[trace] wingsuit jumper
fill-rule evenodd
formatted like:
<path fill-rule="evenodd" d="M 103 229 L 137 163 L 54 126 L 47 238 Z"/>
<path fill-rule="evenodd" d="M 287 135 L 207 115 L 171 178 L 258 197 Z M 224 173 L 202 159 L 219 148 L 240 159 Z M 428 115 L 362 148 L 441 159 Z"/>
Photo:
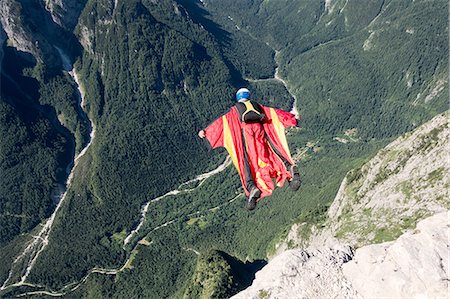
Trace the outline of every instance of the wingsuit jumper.
<path fill-rule="evenodd" d="M 280 187 L 288 180 L 290 188 L 295 191 L 299 189 L 301 182 L 297 167 L 292 159 L 285 135 L 285 127 L 298 126 L 298 119 L 291 113 L 270 107 L 264 106 L 250 99 L 250 90 L 241 87 L 236 94 L 236 104 L 226 113 L 211 123 L 206 129 L 199 131 L 198 136 L 202 138 L 206 137 L 212 148 L 225 147 L 231 157 L 232 161 L 238 172 L 247 198 L 246 207 L 250 211 L 256 207 L 256 203 L 259 199 L 272 194 L 275 186 L 271 178 L 275 178 L 276 185 Z"/>

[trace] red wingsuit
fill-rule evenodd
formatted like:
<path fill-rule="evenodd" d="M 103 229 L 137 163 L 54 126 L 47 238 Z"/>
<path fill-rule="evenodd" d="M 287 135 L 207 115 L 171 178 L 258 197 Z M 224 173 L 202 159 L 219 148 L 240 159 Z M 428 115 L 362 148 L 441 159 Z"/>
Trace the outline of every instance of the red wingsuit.
<path fill-rule="evenodd" d="M 296 117 L 291 113 L 270 107 L 259 105 L 264 109 L 265 118 L 262 123 L 245 123 L 240 121 L 238 112 L 236 106 L 232 107 L 229 112 L 217 119 L 205 129 L 205 136 L 213 148 L 221 147 L 225 147 L 232 159 L 233 163 L 239 174 L 247 197 L 253 183 L 261 190 L 261 198 L 270 195 L 274 189 L 272 178 L 276 178 L 276 184 L 281 187 L 284 183 L 286 179 L 291 179 L 291 175 L 287 166 L 295 164 L 290 153 L 285 134 L 285 128 L 296 125 Z"/>

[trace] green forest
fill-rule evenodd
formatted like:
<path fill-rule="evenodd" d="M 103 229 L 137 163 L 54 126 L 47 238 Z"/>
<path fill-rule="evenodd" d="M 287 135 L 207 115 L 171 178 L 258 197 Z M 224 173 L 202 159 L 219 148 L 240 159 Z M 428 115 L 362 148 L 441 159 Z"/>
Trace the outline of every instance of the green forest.
<path fill-rule="evenodd" d="M 56 44 L 69 54 L 79 77 L 86 100 L 86 111 L 82 110 L 76 84 L 68 73 L 38 60 L 31 63 L 5 43 L 0 108 L 0 170 L 0 257 L 5 261 L 0 268 L 0 286 L 6 280 L 14 260 L 56 206 L 52 195 L 64 185 L 74 156 L 86 146 L 91 129 L 95 126 L 95 139 L 73 171 L 73 179 L 63 204 L 55 218 L 48 245 L 39 255 L 25 284 L 0 290 L 0 298 L 24 294 L 28 297 L 47 298 L 50 294 L 73 298 L 227 298 L 249 285 L 254 274 L 275 251 L 276 244 L 285 237 L 291 225 L 296 222 L 321 223 L 345 175 L 374 156 L 376 152 L 397 137 L 447 109 L 448 89 L 427 98 L 448 76 L 448 3 L 444 1 L 374 1 L 364 5 L 357 1 L 335 1 L 331 8 L 322 1 L 298 1 L 164 0 L 100 1 L 88 0 L 73 31 L 59 34 L 69 36 L 66 44 Z M 267 105 L 290 111 L 296 96 L 302 127 L 288 129 L 287 134 L 291 152 L 299 167 L 303 185 L 298 192 L 291 191 L 286 185 L 260 201 L 255 211 L 245 211 L 243 191 L 236 170 L 231 166 L 206 180 L 182 184 L 220 166 L 226 159 L 225 149 L 212 150 L 196 133 L 229 109 L 234 103 L 234 92 L 243 85 L 251 89 L 253 98 Z M 137 233 L 125 244 L 126 237 L 141 223 L 141 211 L 148 204 L 148 209 Z M 275 71 L 288 85 L 274 78 Z M 22 91 L 10 82 L 26 87 Z"/>
<path fill-rule="evenodd" d="M 5 244 L 19 234 L 30 230 L 50 215 L 54 205 L 53 200 L 58 191 L 57 184 L 63 184 L 66 177 L 65 167 L 70 161 L 73 150 L 68 148 L 74 144 L 69 137 L 69 131 L 55 122 L 51 107 L 39 105 L 39 82 L 35 79 L 21 74 L 17 69 L 25 69 L 28 65 L 19 61 L 17 53 L 12 49 L 5 49 L 5 62 L 2 67 L 2 83 L 0 109 L 2 140 L 0 144 L 1 165 L 0 204 L 2 213 L 0 217 L 0 244 Z M 24 90 L 17 89 L 17 86 L 27 86 Z"/>

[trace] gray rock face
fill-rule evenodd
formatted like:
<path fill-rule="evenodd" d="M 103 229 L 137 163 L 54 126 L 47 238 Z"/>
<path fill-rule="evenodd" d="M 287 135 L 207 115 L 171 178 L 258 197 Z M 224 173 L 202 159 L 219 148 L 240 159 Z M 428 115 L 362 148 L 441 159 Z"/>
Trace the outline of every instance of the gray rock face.
<path fill-rule="evenodd" d="M 79 16 L 86 3 L 87 0 L 48 0 L 44 1 L 16 0 L 2 0 L 0 3 L 0 21 L 9 40 L 9 44 L 20 52 L 22 52 L 24 57 L 33 62 L 38 61 L 50 67 L 61 67 L 61 60 L 59 54 L 54 46 L 63 44 L 67 42 L 67 38 L 77 25 Z"/>
<path fill-rule="evenodd" d="M 418 224 L 416 230 L 406 233 L 395 241 L 366 246 L 357 250 L 353 260 L 343 265 L 343 272 L 346 279 L 351 282 L 355 290 L 365 298 L 449 298 L 449 289 L 450 273 L 449 269 L 450 241 L 450 211 L 437 214 L 422 221 Z"/>
<path fill-rule="evenodd" d="M 69 31 L 73 31 L 78 22 L 78 19 L 82 10 L 86 4 L 87 0 L 45 0 L 45 9 L 51 14 L 53 21 L 65 29 Z"/>
<path fill-rule="evenodd" d="M 315 298 L 319 299 L 326 298 L 361 298 L 343 275 L 342 270 L 342 265 L 353 257 L 353 253 L 350 247 L 339 247 L 334 249 L 312 249 L 304 250 L 298 249 L 286 251 L 279 255 L 269 262 L 269 264 L 256 274 L 253 284 L 245 290 L 231 298 L 236 299 L 282 298 L 285 299 Z"/>
<path fill-rule="evenodd" d="M 25 16 L 23 6 L 19 1 L 13 0 L 2 0 L 0 3 L 0 21 L 12 46 L 21 52 L 27 53 L 32 55 L 23 55 L 34 63 L 34 59 L 49 66 L 57 66 L 61 64 L 59 56 L 53 46 L 48 42 L 47 38 L 40 33 L 39 28 L 30 18 Z"/>
<path fill-rule="evenodd" d="M 3 47 L 5 42 L 7 38 L 6 34 L 3 29 L 1 22 L 0 25 L 0 71 L 2 67 L 3 54 L 4 55 L 3 51 Z"/>
<path fill-rule="evenodd" d="M 450 113 L 448 112 L 437 116 L 415 130 L 399 138 L 380 151 L 377 155 L 359 169 L 352 170 L 346 177 L 329 211 L 329 222 L 327 226 L 338 239 L 359 247 L 368 244 L 394 240 L 404 232 L 414 227 L 419 219 L 450 209 L 449 193 L 450 179 L 449 147 L 450 133 L 449 125 Z"/>
<path fill-rule="evenodd" d="M 450 243 L 450 210 L 430 217 L 420 222 L 415 231 L 406 233 L 395 241 L 378 244 L 370 245 L 357 249 L 355 255 L 349 247 L 341 247 L 320 249 L 316 248 L 288 250 L 277 256 L 272 260 L 261 271 L 257 272 L 253 284 L 248 288 L 231 298 L 237 299 L 282 298 L 307 298 L 311 299 L 334 298 L 448 298 L 448 293 L 450 277 L 449 267 Z"/>
<path fill-rule="evenodd" d="M 0 21 L 3 28 L 10 40 L 14 47 L 21 51 L 31 53 L 36 51 L 33 42 L 31 35 L 23 28 L 23 24 L 20 16 L 22 12 L 22 6 L 17 2 L 13 0 L 5 0 L 0 3 Z"/>

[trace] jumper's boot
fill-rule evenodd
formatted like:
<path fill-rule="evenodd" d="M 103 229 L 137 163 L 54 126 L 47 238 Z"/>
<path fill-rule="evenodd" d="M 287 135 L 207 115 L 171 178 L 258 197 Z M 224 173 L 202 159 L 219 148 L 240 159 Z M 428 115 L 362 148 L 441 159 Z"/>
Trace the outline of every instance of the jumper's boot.
<path fill-rule="evenodd" d="M 289 185 L 291 189 L 291 190 L 296 191 L 300 188 L 301 184 L 301 181 L 297 166 L 295 165 L 291 165 L 289 170 L 292 177 L 293 178 L 289 181 Z"/>
<path fill-rule="evenodd" d="M 261 193 L 261 192 L 258 188 L 253 186 L 251 190 L 247 199 L 246 204 L 245 206 L 247 210 L 251 210 L 255 209 L 256 205 L 256 200 L 260 197 Z"/>

